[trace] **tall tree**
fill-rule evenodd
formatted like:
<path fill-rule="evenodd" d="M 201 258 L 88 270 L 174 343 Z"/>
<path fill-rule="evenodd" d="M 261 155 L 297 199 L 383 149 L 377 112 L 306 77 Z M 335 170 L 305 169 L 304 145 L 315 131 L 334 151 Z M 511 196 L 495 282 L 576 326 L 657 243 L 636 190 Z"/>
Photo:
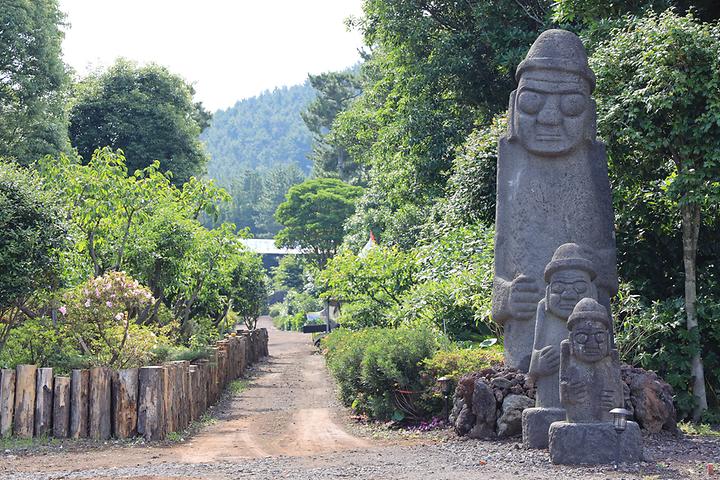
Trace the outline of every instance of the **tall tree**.
<path fill-rule="evenodd" d="M 359 165 L 350 159 L 345 148 L 331 134 L 331 128 L 338 114 L 348 108 L 351 103 L 361 92 L 358 71 L 351 71 L 341 72 L 330 72 L 317 75 L 309 75 L 309 81 L 317 93 L 316 99 L 308 105 L 307 109 L 301 113 L 302 118 L 313 136 L 313 152 L 310 157 L 313 162 L 313 172 L 317 177 L 330 176 L 338 176 L 345 181 L 360 180 Z"/>
<path fill-rule="evenodd" d="M 286 197 L 286 201 L 280 204 L 275 214 L 276 220 L 284 227 L 275 237 L 276 244 L 283 247 L 300 248 L 306 250 L 321 269 L 334 256 L 342 242 L 344 233 L 343 224 L 355 209 L 355 202 L 362 193 L 362 188 L 350 185 L 337 179 L 322 178 L 308 180 L 290 188 Z"/>
<path fill-rule="evenodd" d="M 0 5 L 0 157 L 6 157 L 23 164 L 28 164 L 47 154 L 54 154 L 68 150 L 67 123 L 64 111 L 64 91 L 70 79 L 61 58 L 61 46 L 63 34 L 60 29 L 63 19 L 56 0 L 1 0 Z"/>
<path fill-rule="evenodd" d="M 696 421 L 707 407 L 704 373 L 699 341 L 700 335 L 697 314 L 697 249 L 703 213 L 710 214 L 720 200 L 720 65 L 720 26 L 701 23 L 691 16 L 678 16 L 670 10 L 662 14 L 630 19 L 626 27 L 614 31 L 607 41 L 602 43 L 591 58 L 591 65 L 598 77 L 597 97 L 600 131 L 607 142 L 609 154 L 617 180 L 626 190 L 641 189 L 645 197 L 660 196 L 680 212 L 682 228 L 682 255 L 685 274 L 685 304 L 687 327 L 692 339 L 692 387 L 696 402 L 693 416 Z M 655 185 L 649 192 L 643 184 Z"/>
<path fill-rule="evenodd" d="M 72 143 L 86 162 L 90 160 L 95 149 L 107 146 L 124 151 L 129 172 L 147 167 L 157 160 L 162 171 L 172 171 L 174 184 L 181 184 L 203 173 L 208 158 L 199 139 L 200 134 L 209 124 L 211 116 L 200 103 L 193 101 L 194 88 L 181 78 L 158 65 L 139 66 L 122 59 L 104 73 L 93 75 L 78 84 L 70 111 L 70 136 Z"/>

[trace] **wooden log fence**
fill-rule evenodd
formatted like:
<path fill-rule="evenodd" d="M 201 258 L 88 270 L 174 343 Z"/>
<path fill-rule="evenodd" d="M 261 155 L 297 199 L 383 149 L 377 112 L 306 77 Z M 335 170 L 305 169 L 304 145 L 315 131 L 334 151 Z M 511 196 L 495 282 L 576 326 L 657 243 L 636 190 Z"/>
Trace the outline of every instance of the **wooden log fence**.
<path fill-rule="evenodd" d="M 266 328 L 252 331 L 240 331 L 216 343 L 209 358 L 193 362 L 183 361 L 169 362 L 161 366 L 153 366 L 115 371 L 105 367 L 97 367 L 87 370 L 73 370 L 70 376 L 53 376 L 53 368 L 39 368 L 34 365 L 19 365 L 14 369 L 0 369 L 0 436 L 26 438 L 49 436 L 60 438 L 126 439 L 139 435 L 148 440 L 163 440 L 170 433 L 184 430 L 219 400 L 228 383 L 242 377 L 247 368 L 268 354 L 268 334 Z"/>

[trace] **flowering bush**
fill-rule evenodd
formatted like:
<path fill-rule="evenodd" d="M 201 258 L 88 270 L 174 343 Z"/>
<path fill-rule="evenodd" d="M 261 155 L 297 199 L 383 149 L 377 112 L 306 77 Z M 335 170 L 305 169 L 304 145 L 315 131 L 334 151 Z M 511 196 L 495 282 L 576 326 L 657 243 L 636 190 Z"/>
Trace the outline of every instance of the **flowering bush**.
<path fill-rule="evenodd" d="M 147 318 L 156 301 L 150 291 L 123 272 L 110 272 L 102 276 L 91 279 L 68 293 L 65 298 L 66 303 L 59 310 L 66 318 L 70 330 L 78 342 L 84 354 L 90 357 L 95 364 L 120 368 L 143 365 L 152 359 L 151 350 L 169 342 L 163 332 L 157 332 L 142 323 Z"/>

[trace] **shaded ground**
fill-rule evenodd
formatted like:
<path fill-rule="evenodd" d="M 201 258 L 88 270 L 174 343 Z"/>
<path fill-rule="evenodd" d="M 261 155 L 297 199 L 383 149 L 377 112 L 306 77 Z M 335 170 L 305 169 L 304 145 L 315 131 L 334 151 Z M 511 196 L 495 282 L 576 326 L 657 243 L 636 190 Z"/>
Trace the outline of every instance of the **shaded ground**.
<path fill-rule="evenodd" d="M 449 431 L 430 434 L 411 434 L 375 429 L 354 423 L 348 417 L 346 410 L 337 405 L 332 383 L 321 356 L 315 353 L 307 335 L 274 330 L 267 319 L 262 319 L 263 326 L 270 328 L 270 359 L 255 368 L 245 391 L 223 401 L 214 410 L 217 421 L 181 443 L 147 446 L 142 442 L 95 445 L 69 441 L 57 445 L 20 450 L 7 450 L 0 458 L 0 479 L 129 478 L 137 480 L 259 478 L 327 479 L 334 478 L 458 479 L 669 478 L 707 478 L 706 464 L 720 461 L 720 441 L 711 438 L 663 436 L 645 439 L 648 462 L 623 466 L 616 472 L 610 467 L 561 467 L 550 464 L 547 452 L 523 450 L 516 442 L 486 442 L 458 439 Z"/>

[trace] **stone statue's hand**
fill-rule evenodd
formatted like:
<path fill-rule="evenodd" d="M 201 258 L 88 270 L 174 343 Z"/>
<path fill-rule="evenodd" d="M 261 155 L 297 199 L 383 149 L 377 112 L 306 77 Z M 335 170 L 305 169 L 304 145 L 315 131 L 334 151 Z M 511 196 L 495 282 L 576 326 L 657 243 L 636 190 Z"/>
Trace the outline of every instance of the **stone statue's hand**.
<path fill-rule="evenodd" d="M 606 389 L 601 392 L 601 406 L 606 409 L 609 410 L 617 407 L 615 400 L 615 391 Z"/>
<path fill-rule="evenodd" d="M 548 376 L 558 371 L 560 360 L 560 355 L 559 348 L 554 345 L 548 345 L 535 352 L 536 358 L 535 368 L 533 370 L 533 376 L 540 377 Z"/>
<path fill-rule="evenodd" d="M 512 281 L 509 296 L 509 305 L 511 313 L 515 318 L 528 320 L 533 318 L 537 308 L 538 303 L 542 297 L 541 293 L 536 281 L 529 276 L 521 275 Z"/>
<path fill-rule="evenodd" d="M 582 380 L 576 379 L 569 382 L 568 386 L 569 390 L 570 400 L 574 403 L 587 403 L 588 399 L 588 389 L 586 384 Z"/>

